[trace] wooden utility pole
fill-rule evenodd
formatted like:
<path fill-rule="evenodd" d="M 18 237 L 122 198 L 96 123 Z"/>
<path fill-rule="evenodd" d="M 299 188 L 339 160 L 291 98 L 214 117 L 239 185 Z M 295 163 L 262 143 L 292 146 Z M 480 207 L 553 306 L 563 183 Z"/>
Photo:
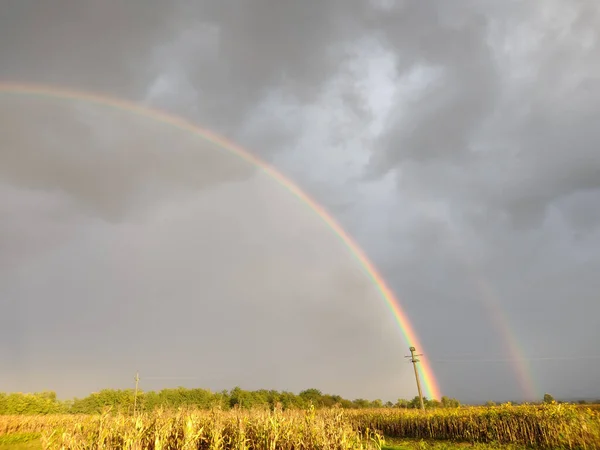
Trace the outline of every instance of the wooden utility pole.
<path fill-rule="evenodd" d="M 422 356 L 422 354 L 416 355 L 415 354 L 416 348 L 411 346 L 409 349 L 411 353 L 411 355 L 406 357 L 409 358 L 413 365 L 415 376 L 420 402 L 421 409 L 423 410 L 425 409 L 424 402 L 421 389 L 417 366 L 418 359 L 415 358 L 418 356 Z"/>
<path fill-rule="evenodd" d="M 137 402 L 138 387 L 139 381 L 139 372 L 140 371 L 136 372 L 135 381 L 134 404 L 134 408 L 133 413 L 134 417 L 136 416 Z"/>

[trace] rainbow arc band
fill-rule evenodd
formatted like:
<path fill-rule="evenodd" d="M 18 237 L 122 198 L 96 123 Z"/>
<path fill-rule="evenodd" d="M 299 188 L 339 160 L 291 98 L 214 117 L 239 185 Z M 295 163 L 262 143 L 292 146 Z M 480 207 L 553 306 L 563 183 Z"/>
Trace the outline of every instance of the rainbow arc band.
<path fill-rule="evenodd" d="M 125 111 L 170 125 L 180 130 L 192 133 L 244 160 L 258 168 L 295 196 L 321 218 L 337 236 L 363 268 L 364 271 L 379 291 L 395 318 L 407 344 L 414 347 L 419 351 L 424 350 L 406 314 L 392 291 L 361 248 L 327 211 L 324 207 L 304 193 L 299 187 L 270 165 L 233 142 L 208 130 L 199 127 L 181 117 L 129 101 L 101 94 L 55 86 L 36 84 L 27 84 L 15 82 L 0 82 L 0 94 L 7 95 L 38 96 L 63 100 L 82 101 Z M 434 373 L 426 357 L 421 357 L 421 372 L 426 396 L 431 399 L 441 399 L 440 390 Z"/>

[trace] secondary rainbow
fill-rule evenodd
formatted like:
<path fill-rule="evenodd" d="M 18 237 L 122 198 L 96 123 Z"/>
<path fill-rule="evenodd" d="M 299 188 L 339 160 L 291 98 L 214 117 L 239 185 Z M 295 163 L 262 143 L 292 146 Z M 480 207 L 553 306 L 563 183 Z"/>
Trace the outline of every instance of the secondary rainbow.
<path fill-rule="evenodd" d="M 460 237 L 443 228 L 440 230 L 446 230 L 446 242 L 450 242 L 457 255 L 466 268 L 471 280 L 479 294 L 479 299 L 489 311 L 491 320 L 497 330 L 502 336 L 506 351 L 510 354 L 510 358 L 502 360 L 482 359 L 469 361 L 472 362 L 505 362 L 511 365 L 526 401 L 532 401 L 539 398 L 539 390 L 535 385 L 532 371 L 524 352 L 516 337 L 516 332 L 510 327 L 510 323 L 506 315 L 499 306 L 500 302 L 496 292 L 480 271 L 468 252 L 461 251 Z M 468 360 L 457 360 L 457 362 L 468 363 Z"/>
<path fill-rule="evenodd" d="M 516 337 L 516 333 L 510 328 L 508 319 L 505 314 L 499 306 L 498 296 L 487 281 L 481 276 L 477 276 L 475 280 L 477 288 L 481 294 L 481 299 L 490 312 L 490 316 L 497 330 L 502 334 L 506 347 L 507 352 L 511 355 L 508 361 L 512 366 L 526 401 L 534 401 L 539 398 L 540 393 L 534 381 L 532 370 L 523 350 Z M 471 264 L 472 273 L 477 274 L 473 265 Z"/>
<path fill-rule="evenodd" d="M 320 217 L 338 237 L 360 264 L 367 275 L 377 288 L 395 317 L 407 343 L 420 351 L 424 350 L 406 314 L 401 307 L 399 302 L 373 264 L 358 245 L 351 237 L 323 207 L 305 193 L 294 183 L 270 165 L 238 145 L 215 133 L 197 126 L 181 117 L 129 101 L 101 94 L 54 86 L 8 82 L 0 82 L 0 93 L 20 95 L 35 95 L 60 99 L 85 101 L 123 110 L 149 118 L 195 134 L 241 158 L 260 169 L 299 199 Z M 432 368 L 426 357 L 421 357 L 421 371 L 425 393 L 429 398 L 440 399 L 440 390 Z"/>

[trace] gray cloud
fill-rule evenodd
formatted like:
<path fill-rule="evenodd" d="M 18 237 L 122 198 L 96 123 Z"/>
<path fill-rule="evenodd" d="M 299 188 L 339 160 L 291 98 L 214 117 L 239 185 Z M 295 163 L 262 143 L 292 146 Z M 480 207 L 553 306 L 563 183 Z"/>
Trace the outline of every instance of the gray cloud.
<path fill-rule="evenodd" d="M 6 107 L 2 112 L 2 142 L 6 150 L 0 154 L 0 175 L 14 185 L 40 189 L 59 190 L 80 203 L 80 207 L 98 213 L 102 218 L 116 220 L 132 208 L 143 205 L 146 198 L 154 200 L 162 191 L 184 186 L 190 189 L 199 189 L 216 183 L 249 177 L 254 171 L 251 166 L 196 135 L 148 118 L 132 117 L 131 113 L 108 107 L 74 107 L 68 102 L 38 98 L 24 100 L 13 95 L 3 101 Z"/>
<path fill-rule="evenodd" d="M 385 14 L 380 32 L 385 43 L 396 51 L 399 82 L 417 68 L 427 71 L 420 76 L 430 78 L 419 97 L 398 103 L 397 120 L 392 116 L 392 124 L 381 139 L 382 144 L 387 151 L 376 153 L 373 164 L 381 170 L 389 170 L 392 165 L 407 160 L 425 161 L 461 157 L 468 153 L 471 134 L 478 128 L 499 95 L 497 70 L 486 37 L 487 19 L 476 11 L 472 2 L 463 2 L 461 7 L 443 2 L 424 3 L 412 2 Z M 395 126 L 394 121 L 400 121 L 403 126 Z"/>
<path fill-rule="evenodd" d="M 493 203 L 493 208 L 503 208 L 518 223 L 534 217 L 541 219 L 548 204 L 564 196 L 597 188 L 599 161 L 595 150 L 597 110 L 592 106 L 599 91 L 594 28 L 599 12 L 587 1 L 578 6 L 552 1 L 545 18 L 538 10 L 524 11 L 517 7 L 498 16 L 481 17 L 473 12 L 464 16 L 464 24 L 444 27 L 439 15 L 423 13 L 424 21 L 441 22 L 427 38 L 414 51 L 406 42 L 413 42 L 401 33 L 397 37 L 401 54 L 408 54 L 403 65 L 410 69 L 417 63 L 434 70 L 433 81 L 408 103 L 398 103 L 399 120 L 390 119 L 389 132 L 382 137 L 383 148 L 373 159 L 386 170 L 396 167 L 410 167 L 408 178 L 420 185 L 429 185 L 433 195 L 459 187 L 461 195 L 474 195 L 477 203 Z M 444 165 L 443 160 L 457 157 L 463 158 Z M 421 5 L 415 7 L 414 15 L 419 17 Z M 401 9 L 404 17 L 411 18 L 410 14 Z M 407 22 L 423 24 L 415 19 Z M 428 177 L 427 183 L 422 182 L 424 176 Z"/>
<path fill-rule="evenodd" d="M 53 2 L 50 7 L 27 1 L 7 2 L 0 24 L 0 78 L 65 85 L 124 97 L 166 109 L 225 134 L 271 162 L 328 207 L 371 256 L 403 302 L 446 393 L 468 401 L 523 397 L 514 363 L 451 363 L 449 359 L 505 359 L 512 355 L 503 334 L 510 330 L 529 362 L 539 395 L 548 390 L 556 396 L 597 396 L 598 359 L 574 359 L 570 366 L 540 357 L 586 356 L 596 353 L 598 305 L 600 162 L 596 148 L 600 65 L 596 56 L 600 10 L 594 1 L 504 2 L 276 2 L 179 2 Z M 51 382 L 65 378 L 61 366 L 88 381 L 57 387 L 67 393 L 129 383 L 133 366 L 152 373 L 156 359 L 213 389 L 236 385 L 299 389 L 312 385 L 351 396 L 414 396 L 410 369 L 401 359 L 403 344 L 393 319 L 346 251 L 285 192 L 262 179 L 258 172 L 193 137 L 148 120 L 95 106 L 2 95 L 0 101 L 2 148 L 0 152 L 0 264 L 6 269 L 0 294 L 11 299 L 7 310 L 21 319 L 2 327 L 19 338 L 2 350 L 21 363 L 7 387 L 41 386 L 39 379 L 25 382 L 30 360 L 44 361 Z M 506 324 L 491 318 L 499 308 L 506 316 Z"/>

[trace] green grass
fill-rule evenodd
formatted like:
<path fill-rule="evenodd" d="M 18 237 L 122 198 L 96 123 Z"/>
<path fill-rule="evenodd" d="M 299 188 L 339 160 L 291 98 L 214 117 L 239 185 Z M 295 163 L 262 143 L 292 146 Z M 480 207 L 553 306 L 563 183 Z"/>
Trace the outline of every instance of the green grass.
<path fill-rule="evenodd" d="M 33 441 L 17 443 L 9 444 L 0 444 L 0 450 L 42 450 L 42 446 L 40 440 L 33 440 Z"/>
<path fill-rule="evenodd" d="M 404 439 L 400 440 L 396 439 L 386 438 L 386 445 L 382 446 L 382 450 L 461 450 L 466 450 L 467 448 L 477 450 L 524 450 L 526 447 L 511 445 L 485 444 L 456 443 L 447 441 L 434 441 L 414 440 Z"/>
<path fill-rule="evenodd" d="M 0 436 L 0 450 L 37 450 L 42 449 L 39 433 L 15 433 Z"/>

